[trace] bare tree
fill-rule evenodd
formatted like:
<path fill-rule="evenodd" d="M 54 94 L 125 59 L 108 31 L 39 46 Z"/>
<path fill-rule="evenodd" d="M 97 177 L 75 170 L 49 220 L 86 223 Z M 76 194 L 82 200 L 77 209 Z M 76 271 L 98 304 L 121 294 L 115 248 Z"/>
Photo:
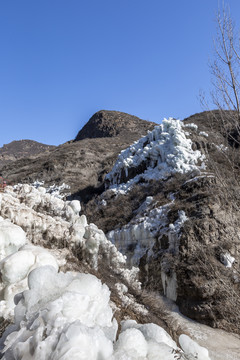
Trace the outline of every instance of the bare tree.
<path fill-rule="evenodd" d="M 223 6 L 223 9 L 218 11 L 216 16 L 217 32 L 214 42 L 215 57 L 210 66 L 213 77 L 212 81 L 213 85 L 213 90 L 211 94 L 212 100 L 214 104 L 220 111 L 221 118 L 223 127 L 229 138 L 235 145 L 240 146 L 240 80 L 239 76 L 240 64 L 240 39 L 237 33 L 231 16 L 229 7 Z"/>

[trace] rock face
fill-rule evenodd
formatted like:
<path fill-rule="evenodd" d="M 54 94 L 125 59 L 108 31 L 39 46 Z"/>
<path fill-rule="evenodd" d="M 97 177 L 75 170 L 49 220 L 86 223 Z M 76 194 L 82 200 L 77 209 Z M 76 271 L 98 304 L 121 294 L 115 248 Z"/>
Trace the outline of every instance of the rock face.
<path fill-rule="evenodd" d="M 80 132 L 76 138 L 77 141 L 70 141 L 54 148 L 52 151 L 43 153 L 33 159 L 28 156 L 5 165 L 0 170 L 9 183 L 30 183 L 36 180 L 45 181 L 46 185 L 66 183 L 70 185 L 72 193 L 84 202 L 91 198 L 94 194 L 99 192 L 103 186 L 104 175 L 109 172 L 121 150 L 128 146 L 142 135 L 146 134 L 148 130 L 151 130 L 155 124 L 124 113 L 113 111 L 100 111 L 94 115 Z"/>
<path fill-rule="evenodd" d="M 0 168 L 5 165 L 11 162 L 21 158 L 32 157 L 30 158 L 37 156 L 42 153 L 51 151 L 51 150 L 55 148 L 56 147 L 51 145 L 47 145 L 31 140 L 20 140 L 18 141 L 12 141 L 11 143 L 3 145 L 3 146 L 0 150 Z"/>

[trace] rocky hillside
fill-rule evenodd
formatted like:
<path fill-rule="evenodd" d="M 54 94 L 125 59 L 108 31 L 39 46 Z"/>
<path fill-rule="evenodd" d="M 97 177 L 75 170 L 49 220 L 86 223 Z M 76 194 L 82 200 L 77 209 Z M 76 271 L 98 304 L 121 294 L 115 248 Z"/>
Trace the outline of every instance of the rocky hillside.
<path fill-rule="evenodd" d="M 156 291 L 167 296 L 178 304 L 182 313 L 200 322 L 239 333 L 240 286 L 240 249 L 239 230 L 240 220 L 239 183 L 240 175 L 238 165 L 239 150 L 222 130 L 218 112 L 196 114 L 182 123 L 173 119 L 166 121 L 121 153 L 111 171 L 105 178 L 105 191 L 86 204 L 84 210 L 90 220 L 106 232 L 108 237 L 128 258 L 129 264 L 140 266 L 140 277 L 144 287 L 150 291 Z"/>
<path fill-rule="evenodd" d="M 0 304 L 0 355 L 2 359 L 33 358 L 37 360 L 67 359 L 110 360 L 130 359 L 135 360 L 154 360 L 158 359 L 171 360 L 225 360 L 227 355 L 229 360 L 238 360 L 240 337 L 222 331 L 218 331 L 189 320 L 174 310 L 174 306 L 166 305 L 159 295 L 142 290 L 137 278 L 138 269 L 134 267 L 130 269 L 126 267 L 126 259 L 95 224 L 89 224 L 85 214 L 78 215 L 81 208 L 79 201 L 64 201 L 50 193 L 44 187 L 19 184 L 13 187 L 8 186 L 0 196 L 0 232 L 1 236 L 0 251 L 0 287 L 1 291 Z"/>
<path fill-rule="evenodd" d="M 87 123 L 79 132 L 76 137 L 75 141 L 84 140 L 82 139 L 91 138 L 114 137 L 118 136 L 125 137 L 129 137 L 129 134 L 135 134 L 139 137 L 145 134 L 154 123 L 150 122 L 143 121 L 137 117 L 129 114 L 117 111 L 111 111 L 101 110 L 93 115 Z"/>
<path fill-rule="evenodd" d="M 32 182 L 38 179 L 48 184 L 65 182 L 71 186 L 72 196 L 81 200 L 83 211 L 87 216 L 89 222 L 97 225 L 127 258 L 129 265 L 140 266 L 140 279 L 146 291 L 164 295 L 177 303 L 182 313 L 198 321 L 212 326 L 239 333 L 240 285 L 240 269 L 239 210 L 240 206 L 239 187 L 239 148 L 232 140 L 231 129 L 227 132 L 221 127 L 221 118 L 218 112 L 196 114 L 181 122 L 173 119 L 165 120 L 163 124 L 154 128 L 154 124 L 123 113 L 102 111 L 94 115 L 73 141 L 62 145 L 47 154 L 42 155 L 35 159 L 21 159 L 2 168 L 2 173 L 13 182 Z"/>
<path fill-rule="evenodd" d="M 0 168 L 7 164 L 22 158 L 32 158 L 37 156 L 45 152 L 49 152 L 56 147 L 51 145 L 47 145 L 31 140 L 20 140 L 18 141 L 12 141 L 12 142 L 8 144 L 4 144 L 2 148 L 0 148 Z"/>
<path fill-rule="evenodd" d="M 33 159 L 25 157 L 4 166 L 0 170 L 10 183 L 30 183 L 36 180 L 45 181 L 46 185 L 66 183 L 71 186 L 71 192 L 78 196 L 84 201 L 92 197 L 92 194 L 99 192 L 103 185 L 103 180 L 106 173 L 109 172 L 120 151 L 145 134 L 148 130 L 152 130 L 155 124 L 124 113 L 113 111 L 100 111 L 94 115 L 79 133 L 74 141 L 70 141 L 57 147 L 50 152 L 41 154 Z"/>

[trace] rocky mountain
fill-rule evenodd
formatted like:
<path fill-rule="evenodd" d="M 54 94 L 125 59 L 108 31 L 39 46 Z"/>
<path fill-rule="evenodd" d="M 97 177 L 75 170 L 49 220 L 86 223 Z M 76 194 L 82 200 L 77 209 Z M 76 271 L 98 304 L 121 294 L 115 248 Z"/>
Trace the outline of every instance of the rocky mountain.
<path fill-rule="evenodd" d="M 21 140 L 17 141 L 12 141 L 12 142 L 8 144 L 4 144 L 2 148 L 0 148 L 0 168 L 5 165 L 22 158 L 33 158 L 45 152 L 49 152 L 55 148 L 55 146 L 51 145 L 47 145 L 31 140 Z"/>
<path fill-rule="evenodd" d="M 170 119 L 121 153 L 111 171 L 105 178 L 105 190 L 85 205 L 84 210 L 88 218 L 104 231 L 109 239 L 128 257 L 129 263 L 140 267 L 140 279 L 145 289 L 163 294 L 177 303 L 182 313 L 193 319 L 211 326 L 225 329 L 239 333 L 240 283 L 239 196 L 239 171 L 238 162 L 239 150 L 222 130 L 219 112 L 197 114 L 181 122 Z"/>
<path fill-rule="evenodd" d="M 138 134 L 138 138 L 145 134 L 154 123 L 150 122 L 143 121 L 137 117 L 129 114 L 117 111 L 111 111 L 101 110 L 93 115 L 84 127 L 80 130 L 75 139 L 75 141 L 84 140 L 82 139 L 91 138 L 114 137 L 118 136 L 125 137 L 129 137 L 129 134 Z"/>
<path fill-rule="evenodd" d="M 196 114 L 185 120 L 166 119 L 159 125 L 141 120 L 123 113 L 102 111 L 93 116 L 75 139 L 33 159 L 21 159 L 2 167 L 2 173 L 14 183 L 21 182 L 45 181 L 45 188 L 36 183 L 37 189 L 26 184 L 7 187 L 0 200 L 0 233 L 4 239 L 1 252 L 4 258 L 1 263 L 2 316 L 7 319 L 13 308 L 13 296 L 27 286 L 27 273 L 33 269 L 29 276 L 30 291 L 18 296 L 14 328 L 8 329 L 0 344 L 5 344 L 4 352 L 6 360 L 20 353 L 39 351 L 39 359 L 45 346 L 29 347 L 30 338 L 34 336 L 35 344 L 45 344 L 45 340 L 50 342 L 58 355 L 60 350 L 69 354 L 72 350 L 69 334 L 76 338 L 76 345 L 88 333 L 102 343 L 107 339 L 111 341 L 112 359 L 130 356 L 137 360 L 142 357 L 153 360 L 161 354 L 165 359 L 225 360 L 227 354 L 229 359 L 237 360 L 239 356 L 240 335 L 240 266 L 239 211 L 240 207 L 239 186 L 240 181 L 239 146 L 233 140 L 233 130 L 222 127 L 222 114 L 216 111 Z M 105 320 L 113 316 L 107 305 L 109 298 L 93 292 L 86 285 L 90 282 L 94 289 L 100 289 L 95 280 L 78 275 L 73 279 L 72 275 L 56 275 L 57 268 L 63 271 L 80 271 L 94 275 L 106 283 L 111 292 L 111 306 L 114 311 L 115 319 L 106 324 Z M 101 330 L 101 336 L 93 330 L 89 311 L 91 300 L 95 304 L 95 294 L 104 304 L 104 320 L 100 315 L 93 319 Z M 64 182 L 70 185 L 72 194 L 67 202 L 52 197 L 49 186 L 54 182 L 60 184 Z M 10 224 L 21 227 L 26 235 L 17 235 L 18 242 L 4 235 Z M 151 321 L 164 329 L 181 345 L 183 352 L 158 328 L 152 327 Z M 58 325 L 55 306 L 63 307 L 64 327 Z M 56 260 L 31 244 L 50 249 Z M 43 264 L 52 265 L 56 270 L 33 270 Z M 191 337 L 209 350 L 199 348 L 184 335 Z M 74 304 L 81 303 L 86 311 L 84 317 Z M 16 264 L 22 276 L 19 284 L 19 272 L 14 272 L 12 264 Z M 47 301 L 41 298 L 41 291 L 48 293 Z M 17 346 L 23 334 L 25 339 L 22 345 Z M 82 291 L 83 287 L 89 292 L 86 298 Z M 98 352 L 96 344 L 91 347 Z M 16 332 L 8 337 L 12 329 Z M 46 307 L 52 311 L 45 313 Z"/>
<path fill-rule="evenodd" d="M 46 185 L 66 183 L 71 185 L 71 192 L 83 200 L 91 198 L 93 194 L 99 192 L 103 185 L 103 180 L 106 173 L 109 172 L 120 151 L 135 141 L 149 130 L 152 130 L 155 124 L 138 118 L 131 115 L 115 111 L 100 111 L 94 115 L 79 133 L 74 141 L 70 141 L 55 148 L 49 152 L 42 153 L 33 159 L 28 157 L 25 157 L 5 165 L 0 170 L 9 183 L 31 183 L 37 180 L 45 181 Z"/>

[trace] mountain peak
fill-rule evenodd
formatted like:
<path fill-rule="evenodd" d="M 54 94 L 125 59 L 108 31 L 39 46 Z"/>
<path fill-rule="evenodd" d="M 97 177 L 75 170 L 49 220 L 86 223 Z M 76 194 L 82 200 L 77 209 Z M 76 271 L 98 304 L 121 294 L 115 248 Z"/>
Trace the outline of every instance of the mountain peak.
<path fill-rule="evenodd" d="M 85 125 L 78 133 L 75 139 L 77 141 L 87 138 L 92 138 L 113 137 L 121 135 L 125 135 L 129 132 L 139 133 L 140 136 L 145 133 L 149 130 L 152 129 L 155 124 L 151 122 L 144 120 L 132 115 L 123 112 L 106 110 L 101 110 L 96 112 Z"/>

